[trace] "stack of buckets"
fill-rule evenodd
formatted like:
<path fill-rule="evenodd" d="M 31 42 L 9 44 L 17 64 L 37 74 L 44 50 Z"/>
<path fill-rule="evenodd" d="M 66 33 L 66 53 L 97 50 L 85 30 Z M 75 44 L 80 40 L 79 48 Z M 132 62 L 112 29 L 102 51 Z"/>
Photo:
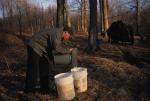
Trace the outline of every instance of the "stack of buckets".
<path fill-rule="evenodd" d="M 63 73 L 59 74 L 54 77 L 55 78 L 55 82 L 57 89 L 60 100 L 64 100 L 62 101 L 68 100 L 72 100 L 75 96 L 75 92 L 79 93 L 84 92 L 87 90 L 87 69 L 85 68 L 80 67 L 76 67 L 76 68 L 71 69 L 71 73 Z"/>

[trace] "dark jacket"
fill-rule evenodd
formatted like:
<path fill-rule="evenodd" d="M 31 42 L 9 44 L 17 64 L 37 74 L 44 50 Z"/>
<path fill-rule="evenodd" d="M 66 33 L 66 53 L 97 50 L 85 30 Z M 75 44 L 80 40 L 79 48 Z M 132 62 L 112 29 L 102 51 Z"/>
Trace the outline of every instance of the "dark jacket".
<path fill-rule="evenodd" d="M 29 46 L 33 48 L 33 49 L 37 54 L 41 56 L 46 55 L 50 57 L 52 57 L 52 51 L 56 51 L 58 53 L 62 54 L 69 53 L 69 50 L 68 50 L 62 46 L 62 40 L 61 42 L 63 31 L 63 29 L 53 28 L 51 29 L 47 29 L 34 34 L 34 35 L 30 40 L 28 44 Z"/>

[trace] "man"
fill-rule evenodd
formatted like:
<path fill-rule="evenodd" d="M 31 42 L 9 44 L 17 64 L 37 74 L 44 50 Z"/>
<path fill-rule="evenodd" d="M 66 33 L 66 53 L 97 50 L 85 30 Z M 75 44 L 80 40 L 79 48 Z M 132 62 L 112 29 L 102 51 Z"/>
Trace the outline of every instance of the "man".
<path fill-rule="evenodd" d="M 30 40 L 27 46 L 28 58 L 26 77 L 26 83 L 25 92 L 35 92 L 37 84 L 40 83 L 40 90 L 43 92 L 48 92 L 49 90 L 49 71 L 51 67 L 50 68 L 49 59 L 52 63 L 54 59 L 53 55 L 53 51 L 54 51 L 60 54 L 67 54 L 71 53 L 73 49 L 67 49 L 62 46 L 62 41 L 65 41 L 70 39 L 70 37 L 69 30 L 66 28 L 62 29 L 54 28 L 52 29 L 47 29 L 43 31 L 36 33 Z M 76 66 L 77 66 L 77 61 L 74 57 L 73 61 L 73 65 Z M 72 56 L 75 57 L 77 56 Z M 75 51 L 74 53 L 76 53 Z"/>

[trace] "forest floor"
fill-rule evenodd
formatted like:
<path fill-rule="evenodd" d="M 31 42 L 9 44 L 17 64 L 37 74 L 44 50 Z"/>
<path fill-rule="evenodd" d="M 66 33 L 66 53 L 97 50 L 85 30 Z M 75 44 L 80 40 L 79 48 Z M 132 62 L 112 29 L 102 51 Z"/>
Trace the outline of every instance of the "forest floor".
<path fill-rule="evenodd" d="M 143 45 L 136 44 L 132 46 L 130 45 L 113 45 L 106 42 L 100 42 L 100 50 L 94 53 L 89 54 L 83 50 L 87 47 L 87 37 L 82 35 L 77 35 L 73 42 L 70 46 L 73 47 L 77 47 L 79 51 L 78 52 L 78 56 L 79 66 L 88 68 L 88 88 L 87 92 L 83 93 L 76 94 L 74 101 L 150 101 L 150 86 L 149 88 L 150 82 L 150 48 L 146 47 Z M 16 37 L 12 35 L 8 35 L 7 40 L 8 44 L 4 44 L 0 39 L 0 101 L 13 101 L 17 100 L 22 101 L 59 101 L 58 96 L 54 96 L 51 92 L 49 95 L 43 95 L 39 93 L 31 93 L 29 94 L 23 93 L 25 82 L 26 63 L 27 57 L 26 47 L 23 42 Z M 62 73 L 61 68 L 58 72 Z"/>

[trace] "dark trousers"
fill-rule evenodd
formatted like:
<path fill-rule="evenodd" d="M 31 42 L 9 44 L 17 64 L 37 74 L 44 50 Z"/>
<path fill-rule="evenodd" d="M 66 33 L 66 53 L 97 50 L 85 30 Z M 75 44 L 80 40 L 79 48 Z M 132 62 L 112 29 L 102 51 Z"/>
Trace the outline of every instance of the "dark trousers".
<path fill-rule="evenodd" d="M 72 61 L 72 67 L 76 67 L 78 65 L 77 58 L 77 48 L 74 48 L 72 51 L 71 55 L 72 59 L 71 63 Z"/>
<path fill-rule="evenodd" d="M 44 90 L 48 90 L 49 89 L 48 85 L 49 87 L 49 71 L 50 67 L 48 66 L 50 66 L 46 58 L 43 55 L 42 57 L 40 56 L 35 52 L 34 51 L 30 46 L 27 46 L 27 51 L 28 57 L 27 64 L 26 79 L 26 90 L 30 90 L 28 91 L 35 89 L 35 88 L 39 82 L 40 86 L 40 89 Z"/>
<path fill-rule="evenodd" d="M 47 58 L 43 56 L 42 57 L 40 56 L 35 52 L 34 51 L 30 46 L 27 46 L 27 51 L 28 57 L 27 64 L 26 79 L 26 86 L 25 88 L 27 91 L 34 90 L 37 85 L 40 84 L 40 89 L 44 91 L 48 91 L 50 86 L 53 86 L 54 84 L 54 79 L 53 77 L 55 73 L 53 73 L 52 68 L 53 65 L 50 63 L 49 63 Z M 74 49 L 71 54 L 70 54 L 72 58 L 71 61 L 72 67 L 78 66 L 77 65 L 77 49 Z M 52 80 L 51 81 L 51 82 L 48 81 Z M 51 84 L 51 85 L 49 84 L 50 82 Z"/>

